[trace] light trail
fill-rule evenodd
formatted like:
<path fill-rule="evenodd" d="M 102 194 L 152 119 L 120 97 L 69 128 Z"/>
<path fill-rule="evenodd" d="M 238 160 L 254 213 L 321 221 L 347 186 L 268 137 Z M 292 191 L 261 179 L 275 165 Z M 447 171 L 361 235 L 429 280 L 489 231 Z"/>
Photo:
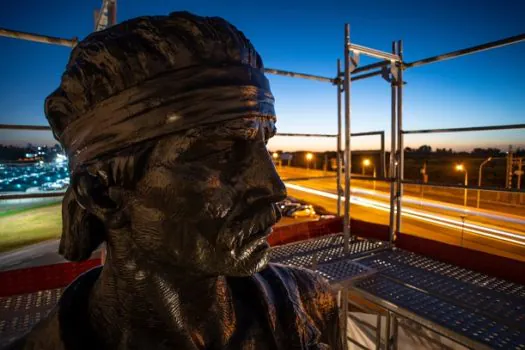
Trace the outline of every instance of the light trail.
<path fill-rule="evenodd" d="M 451 211 L 466 215 L 484 217 L 490 219 L 498 220 L 516 224 L 525 225 L 525 219 L 517 217 L 511 217 L 495 214 L 493 214 L 471 208 L 467 209 L 448 204 L 442 204 L 436 201 L 425 199 L 427 200 L 423 200 L 408 196 L 403 196 L 403 203 L 415 204 L 427 207 Z M 364 194 L 381 198 L 388 199 L 389 201 L 389 194 L 385 194 L 380 191 L 377 191 L 354 187 L 351 192 Z"/>
<path fill-rule="evenodd" d="M 497 239 L 520 245 L 525 246 L 525 236 L 505 231 L 479 225 L 461 222 L 438 215 L 426 213 L 411 209 L 403 209 L 402 214 L 404 216 L 411 217 L 418 220 L 429 222 L 435 225 L 446 227 L 458 230 Z M 376 201 L 351 195 L 350 202 L 354 204 L 376 209 L 386 212 L 390 212 L 390 205 Z M 309 188 L 293 184 L 285 183 L 288 188 L 336 200 L 339 197 L 335 194 Z M 343 201 L 345 197 L 341 197 Z"/>

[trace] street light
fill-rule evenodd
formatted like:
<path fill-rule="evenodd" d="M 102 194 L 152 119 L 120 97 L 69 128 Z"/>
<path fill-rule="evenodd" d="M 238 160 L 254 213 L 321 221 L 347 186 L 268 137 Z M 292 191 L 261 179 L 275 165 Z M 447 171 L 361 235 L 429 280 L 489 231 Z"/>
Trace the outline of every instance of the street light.
<path fill-rule="evenodd" d="M 362 173 L 363 177 L 365 175 L 365 171 L 366 167 L 368 167 L 371 163 L 370 159 L 366 158 L 365 158 L 362 163 L 363 167 L 362 165 Z"/>
<path fill-rule="evenodd" d="M 464 164 L 457 164 L 455 167 L 456 171 L 463 172 L 465 173 L 464 184 L 465 187 L 464 192 L 464 205 L 466 208 L 467 204 L 467 196 L 468 176 L 468 172 Z"/>
<path fill-rule="evenodd" d="M 273 152 L 272 155 L 273 161 L 274 159 L 274 164 L 278 165 L 280 168 L 282 165 L 282 161 L 279 156 L 279 153 L 275 152 Z"/>
<path fill-rule="evenodd" d="M 309 152 L 305 155 L 307 166 L 307 170 L 309 170 L 309 163 L 313 158 L 313 154 Z"/>
<path fill-rule="evenodd" d="M 372 163 L 370 159 L 366 158 L 365 158 L 362 163 L 363 167 L 362 168 L 362 174 L 364 177 L 366 167 L 370 166 Z M 376 188 L 376 180 L 375 182 L 376 174 L 376 168 L 374 163 L 373 165 L 373 179 L 374 177 L 373 186 L 373 190 L 377 189 Z"/>
<path fill-rule="evenodd" d="M 478 181 L 477 200 L 477 208 L 481 207 L 480 206 L 480 188 L 482 184 L 482 169 L 484 165 L 492 160 L 492 157 L 488 157 L 487 159 L 482 162 L 479 168 Z"/>

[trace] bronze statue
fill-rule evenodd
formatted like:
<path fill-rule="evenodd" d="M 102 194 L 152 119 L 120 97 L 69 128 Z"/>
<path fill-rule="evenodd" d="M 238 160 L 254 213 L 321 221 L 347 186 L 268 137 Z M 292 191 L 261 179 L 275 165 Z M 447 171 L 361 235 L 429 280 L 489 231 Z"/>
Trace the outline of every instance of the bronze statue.
<path fill-rule="evenodd" d="M 90 35 L 73 50 L 59 88 L 47 98 L 45 108 L 50 125 L 69 156 L 72 183 L 63 201 L 63 231 L 59 252 L 72 261 L 86 260 L 102 242 L 106 242 L 108 255 L 105 265 L 85 273 L 67 288 L 58 304 L 48 317 L 11 346 L 16 349 L 338 349 L 342 347 L 337 306 L 327 283 L 311 271 L 268 263 L 269 248 L 267 237 L 280 215 L 275 203 L 285 198 L 286 190 L 276 171 L 265 145 L 276 132 L 273 99 L 260 56 L 241 32 L 223 19 L 200 17 L 184 11 L 165 16 L 136 18 Z"/>

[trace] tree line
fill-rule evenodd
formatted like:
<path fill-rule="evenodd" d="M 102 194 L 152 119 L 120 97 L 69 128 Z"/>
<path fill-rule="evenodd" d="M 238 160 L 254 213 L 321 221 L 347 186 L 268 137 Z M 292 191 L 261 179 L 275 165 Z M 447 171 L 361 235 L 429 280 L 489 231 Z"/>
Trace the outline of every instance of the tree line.
<path fill-rule="evenodd" d="M 419 154 L 428 154 L 433 153 L 443 155 L 467 155 L 489 157 L 502 157 L 506 155 L 506 151 L 502 151 L 501 149 L 497 148 L 482 148 L 478 147 L 469 152 L 465 151 L 456 151 L 451 148 L 436 148 L 434 151 L 431 146 L 427 145 L 423 145 L 417 148 L 406 147 L 405 150 L 406 153 Z M 525 148 L 518 147 L 512 152 L 517 156 L 525 156 Z"/>

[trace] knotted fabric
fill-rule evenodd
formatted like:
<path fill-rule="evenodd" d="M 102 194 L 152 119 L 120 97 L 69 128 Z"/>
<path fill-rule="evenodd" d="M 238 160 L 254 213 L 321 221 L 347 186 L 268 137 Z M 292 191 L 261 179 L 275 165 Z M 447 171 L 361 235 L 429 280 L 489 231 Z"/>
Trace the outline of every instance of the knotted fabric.
<path fill-rule="evenodd" d="M 136 86 L 127 89 L 100 102 L 84 114 L 70 123 L 58 137 L 68 154 L 70 163 L 70 169 L 74 170 L 77 166 L 118 150 L 146 141 L 199 126 L 251 116 L 275 117 L 274 99 L 269 87 L 269 83 L 262 70 L 248 65 L 195 66 L 164 73 L 149 79 Z"/>

